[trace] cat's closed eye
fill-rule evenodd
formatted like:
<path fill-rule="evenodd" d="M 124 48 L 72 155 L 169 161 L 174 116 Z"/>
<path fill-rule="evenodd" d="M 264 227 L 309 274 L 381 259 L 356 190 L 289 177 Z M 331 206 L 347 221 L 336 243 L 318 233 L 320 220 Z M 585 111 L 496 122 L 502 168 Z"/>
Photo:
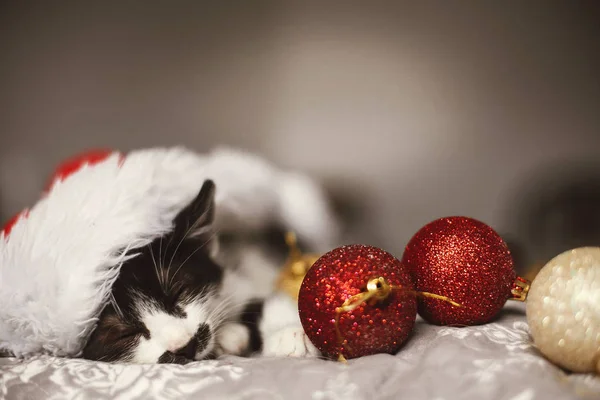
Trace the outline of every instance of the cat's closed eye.
<path fill-rule="evenodd" d="M 130 326 L 126 327 L 121 337 L 121 339 L 129 339 L 141 336 L 145 337 L 147 340 L 150 336 L 150 332 L 147 329 L 147 328 L 141 325 L 132 325 L 134 326 Z"/>
<path fill-rule="evenodd" d="M 118 341 L 125 340 L 130 339 L 137 336 L 142 334 L 142 333 L 139 329 L 135 329 L 134 328 L 130 329 L 127 329 L 121 332 L 119 337 L 114 340 Z"/>
<path fill-rule="evenodd" d="M 109 341 L 120 341 L 129 340 L 141 336 L 147 337 L 149 333 L 146 328 L 140 325 L 128 323 L 124 321 L 117 315 L 110 315 L 105 317 L 99 330 L 100 335 L 102 340 Z"/>

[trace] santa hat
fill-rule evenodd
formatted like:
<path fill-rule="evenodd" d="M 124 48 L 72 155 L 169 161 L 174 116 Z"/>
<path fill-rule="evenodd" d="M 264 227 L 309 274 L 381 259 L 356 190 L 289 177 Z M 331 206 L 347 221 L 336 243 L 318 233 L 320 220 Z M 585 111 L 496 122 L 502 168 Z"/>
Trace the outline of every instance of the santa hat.
<path fill-rule="evenodd" d="M 135 251 L 171 229 L 173 218 L 196 196 L 205 179 L 212 179 L 217 187 L 215 226 L 220 231 L 257 230 L 275 221 L 294 231 L 311 246 L 323 250 L 331 246 L 338 231 L 320 186 L 304 175 L 278 169 L 264 160 L 249 153 L 221 148 L 205 156 L 179 147 L 138 150 L 125 155 L 111 151 L 91 152 L 69 160 L 60 166 L 37 204 L 13 218 L 0 235 L 0 349 L 18 356 L 46 353 L 62 356 L 79 356 L 107 300 L 122 263 L 128 258 L 136 255 Z"/>

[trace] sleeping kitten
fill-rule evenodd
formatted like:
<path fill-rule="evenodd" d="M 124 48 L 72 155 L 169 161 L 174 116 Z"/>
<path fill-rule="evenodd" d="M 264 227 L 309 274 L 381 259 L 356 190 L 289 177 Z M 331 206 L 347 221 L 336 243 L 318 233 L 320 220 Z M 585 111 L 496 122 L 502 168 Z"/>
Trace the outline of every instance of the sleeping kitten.
<path fill-rule="evenodd" d="M 84 358 L 112 362 L 117 361 L 139 363 L 174 363 L 183 364 L 224 354 L 247 355 L 257 352 L 267 356 L 317 356 L 318 352 L 305 335 L 299 320 L 295 302 L 285 295 L 273 293 L 273 283 L 286 256 L 286 251 L 282 233 L 269 237 L 269 232 L 248 237 L 224 236 L 219 239 L 212 226 L 215 214 L 214 196 L 216 188 L 212 181 L 206 180 L 197 197 L 175 218 L 172 230 L 149 245 L 122 265 L 120 274 L 113 286 L 110 302 L 105 308 L 83 351 Z"/>

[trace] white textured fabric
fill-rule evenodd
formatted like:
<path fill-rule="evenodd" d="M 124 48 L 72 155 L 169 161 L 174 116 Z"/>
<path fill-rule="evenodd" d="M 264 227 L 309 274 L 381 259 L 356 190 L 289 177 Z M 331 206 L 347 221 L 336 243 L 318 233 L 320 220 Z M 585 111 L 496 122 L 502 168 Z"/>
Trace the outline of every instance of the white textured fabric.
<path fill-rule="evenodd" d="M 540 399 L 600 399 L 600 378 L 587 374 L 568 374 L 544 359 L 531 344 L 523 304 L 509 303 L 498 321 L 482 326 L 462 328 L 436 327 L 418 319 L 413 336 L 396 356 L 378 355 L 352 360 L 346 365 L 332 361 L 284 358 L 248 358 L 228 357 L 217 360 L 195 362 L 188 365 L 133 365 L 100 363 L 76 359 L 68 359 L 40 356 L 24 362 L 14 359 L 0 359 L 0 398 L 15 399 L 100 399 L 290 399 L 338 400 L 403 399 L 525 400 Z"/>
<path fill-rule="evenodd" d="M 94 166 L 86 166 L 64 180 L 55 184 L 50 192 L 31 209 L 28 216 L 17 222 L 8 238 L 0 237 L 0 348 L 22 357 L 43 352 L 60 356 L 78 356 L 106 301 L 127 251 L 142 247 L 170 228 L 175 215 L 197 195 L 205 179 L 213 179 L 216 184 L 216 230 L 261 228 L 261 224 L 277 222 L 296 230 L 300 238 L 329 247 L 337 229 L 324 210 L 327 203 L 318 186 L 307 178 L 303 179 L 274 167 L 262 159 L 251 154 L 230 149 L 219 149 L 207 155 L 199 155 L 183 148 L 158 148 L 130 152 L 121 164 L 117 154 Z M 290 193 L 302 193 L 303 203 L 299 206 L 290 200 Z"/>

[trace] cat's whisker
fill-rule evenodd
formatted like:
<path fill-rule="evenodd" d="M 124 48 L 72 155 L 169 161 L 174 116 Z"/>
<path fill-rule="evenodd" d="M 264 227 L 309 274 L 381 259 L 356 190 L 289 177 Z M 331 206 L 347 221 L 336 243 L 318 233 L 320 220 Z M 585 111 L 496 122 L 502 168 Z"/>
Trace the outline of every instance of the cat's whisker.
<path fill-rule="evenodd" d="M 158 280 L 161 287 L 164 287 L 163 282 L 163 281 L 161 278 L 161 274 L 160 274 L 158 265 L 157 265 L 155 257 L 153 253 L 152 245 L 150 243 L 148 246 L 153 263 L 154 269 Z M 162 241 L 162 236 L 161 239 Z"/>
<path fill-rule="evenodd" d="M 163 275 L 162 271 L 164 270 L 164 266 L 162 262 L 162 250 L 163 236 L 160 237 L 159 248 L 159 267 L 161 271 L 161 276 L 158 277 L 159 281 L 159 282 L 164 289 L 164 283 L 162 278 L 161 280 L 162 275 Z"/>
<path fill-rule="evenodd" d="M 207 320 L 215 326 L 218 326 L 224 320 L 227 315 L 226 310 L 229 304 L 229 301 L 222 301 L 216 305 L 207 317 Z"/>
<path fill-rule="evenodd" d="M 116 298 L 115 300 L 114 294 L 115 293 L 111 292 L 110 297 L 110 302 L 113 306 L 114 309 L 118 316 L 122 319 L 124 319 L 124 315 L 122 311 L 117 303 Z"/>
<path fill-rule="evenodd" d="M 96 361 L 101 362 L 105 361 L 108 357 L 108 354 L 106 354 L 102 356 L 97 359 Z"/>
<path fill-rule="evenodd" d="M 188 236 L 193 228 L 195 227 L 195 224 L 190 224 L 183 236 L 181 238 L 172 255 L 171 256 L 169 264 L 167 268 L 167 274 L 170 269 L 174 258 L 181 245 Z"/>
<path fill-rule="evenodd" d="M 201 245 L 190 254 L 179 266 L 175 272 L 169 279 L 168 287 L 169 286 L 171 286 L 173 279 L 190 258 L 194 255 L 200 250 L 202 249 L 216 237 L 217 233 L 215 230 L 208 239 Z M 168 272 L 169 268 L 167 268 Z"/>
<path fill-rule="evenodd" d="M 212 322 L 216 327 L 217 332 L 221 327 L 223 322 L 231 315 L 238 314 L 238 308 L 242 308 L 248 303 L 245 301 L 241 301 L 234 303 L 230 301 L 234 298 L 234 294 L 233 293 L 220 301 L 211 312 L 207 318 L 207 320 Z"/>
<path fill-rule="evenodd" d="M 165 260 L 166 262 L 166 259 L 168 252 L 170 246 L 173 240 L 173 236 L 171 235 L 170 234 L 169 240 L 165 248 L 165 256 L 163 261 L 163 265 Z"/>
<path fill-rule="evenodd" d="M 165 267 L 165 263 L 168 255 L 168 251 L 171 244 L 173 240 L 173 235 L 169 235 L 169 239 L 166 245 L 163 256 L 159 257 L 159 263 L 161 270 L 161 275 L 165 286 L 163 287 L 166 287 L 166 283 L 168 276 L 169 269 Z M 161 239 L 161 243 L 160 245 L 161 249 L 161 253 L 162 251 L 162 236 Z"/>
<path fill-rule="evenodd" d="M 230 304 L 230 300 L 233 298 L 233 294 L 232 294 L 223 299 L 215 298 L 208 299 L 212 303 L 213 303 L 217 302 L 212 309 L 211 312 L 208 317 L 210 318 L 215 313 L 219 312 Z"/>
<path fill-rule="evenodd" d="M 214 310 L 213 311 L 209 317 L 209 319 L 216 322 L 217 324 L 223 321 L 227 316 L 231 314 L 228 310 L 228 305 L 224 305 Z"/>
<path fill-rule="evenodd" d="M 205 298 L 209 296 L 210 292 L 214 289 L 210 288 L 204 288 L 198 293 L 191 294 L 186 296 L 181 301 L 185 304 L 190 304 L 196 302 L 203 302 Z"/>

